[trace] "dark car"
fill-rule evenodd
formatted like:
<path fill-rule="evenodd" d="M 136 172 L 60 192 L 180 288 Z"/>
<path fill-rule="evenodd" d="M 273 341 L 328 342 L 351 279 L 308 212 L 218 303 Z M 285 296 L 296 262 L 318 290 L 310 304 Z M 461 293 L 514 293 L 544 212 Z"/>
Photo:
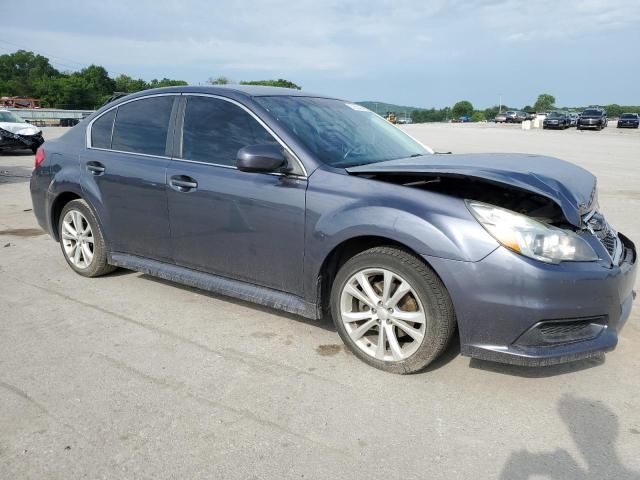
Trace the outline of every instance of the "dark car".
<path fill-rule="evenodd" d="M 639 128 L 640 124 L 640 115 L 636 113 L 623 113 L 620 117 L 617 123 L 617 128 Z"/>
<path fill-rule="evenodd" d="M 396 373 L 412 373 L 425 367 L 442 353 L 454 334 L 459 335 L 462 355 L 522 365 L 546 365 L 591 357 L 612 349 L 631 310 L 637 253 L 632 242 L 609 225 L 598 208 L 595 177 L 582 168 L 555 158 L 520 154 L 437 154 L 366 108 L 350 102 L 295 90 L 248 87 L 173 87 L 135 93 L 105 106 L 61 137 L 39 148 L 31 181 L 32 208 L 39 223 L 59 244 L 68 265 L 81 276 L 96 277 L 122 267 L 315 319 L 330 315 L 340 336 L 357 357 L 378 368 Z"/>
<path fill-rule="evenodd" d="M 42 131 L 38 128 L 28 123 L 15 113 L 5 109 L 0 109 L 0 152 L 4 151 L 29 149 L 34 153 L 44 142 Z"/>
<path fill-rule="evenodd" d="M 543 121 L 543 129 L 565 129 L 571 127 L 571 118 L 568 112 L 555 111 L 550 113 Z"/>
<path fill-rule="evenodd" d="M 607 115 L 605 110 L 601 108 L 589 108 L 584 110 L 580 116 L 577 123 L 577 130 L 590 129 L 594 129 L 601 130 L 607 126 L 608 122 Z"/>

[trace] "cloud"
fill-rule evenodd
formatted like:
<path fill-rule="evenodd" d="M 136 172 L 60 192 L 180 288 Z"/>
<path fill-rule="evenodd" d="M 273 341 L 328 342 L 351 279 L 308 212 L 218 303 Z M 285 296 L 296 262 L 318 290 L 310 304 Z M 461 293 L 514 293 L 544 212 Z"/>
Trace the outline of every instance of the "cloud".
<path fill-rule="evenodd" d="M 393 91 L 393 95 L 406 96 L 405 103 L 428 92 L 430 102 L 450 102 L 449 95 L 464 96 L 491 89 L 506 93 L 511 85 L 495 85 L 499 80 L 491 72 L 502 69 L 546 68 L 550 66 L 594 62 L 599 54 L 612 70 L 618 65 L 639 74 L 638 56 L 621 58 L 618 52 L 601 50 L 602 40 L 625 34 L 639 40 L 640 0 L 605 2 L 598 0 L 537 0 L 531 3 L 520 0 L 326 0 L 213 2 L 202 0 L 164 1 L 132 0 L 68 0 L 62 3 L 33 0 L 27 4 L 12 2 L 2 6 L 6 18 L 29 18 L 29 29 L 3 25 L 3 38 L 25 48 L 46 54 L 60 65 L 102 64 L 112 73 L 124 73 L 145 78 L 172 76 L 198 84 L 211 76 L 226 75 L 237 80 L 279 75 L 323 91 L 334 89 L 342 96 L 371 95 L 365 92 Z M 14 50 L 0 42 L 0 52 Z M 578 42 L 586 48 L 570 48 Z M 615 91 L 613 83 L 605 87 Z"/>

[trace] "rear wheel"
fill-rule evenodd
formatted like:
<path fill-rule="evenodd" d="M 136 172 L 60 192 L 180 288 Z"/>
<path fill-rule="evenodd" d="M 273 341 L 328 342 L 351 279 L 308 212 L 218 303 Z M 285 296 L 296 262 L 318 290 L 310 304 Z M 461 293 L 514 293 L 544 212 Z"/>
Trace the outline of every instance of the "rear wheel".
<path fill-rule="evenodd" d="M 336 328 L 344 342 L 356 356 L 368 364 L 385 371 L 402 374 L 416 372 L 424 368 L 443 352 L 455 329 L 455 316 L 451 300 L 439 277 L 419 258 L 400 249 L 392 247 L 376 247 L 358 254 L 345 263 L 334 280 L 331 296 L 331 311 Z"/>
<path fill-rule="evenodd" d="M 95 216 L 85 200 L 77 199 L 68 203 L 61 212 L 58 229 L 61 248 L 66 261 L 75 272 L 86 277 L 96 277 L 112 272 L 115 268 L 107 263 L 107 251 L 100 227 Z"/>

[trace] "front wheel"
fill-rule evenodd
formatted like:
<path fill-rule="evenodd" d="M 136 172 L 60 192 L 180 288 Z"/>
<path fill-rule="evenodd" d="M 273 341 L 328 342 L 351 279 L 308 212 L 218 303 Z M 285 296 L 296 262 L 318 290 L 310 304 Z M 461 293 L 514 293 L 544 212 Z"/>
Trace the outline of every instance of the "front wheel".
<path fill-rule="evenodd" d="M 332 287 L 331 298 L 331 310 L 335 325 L 343 341 L 356 356 L 368 364 L 385 371 L 402 374 L 413 373 L 422 370 L 441 354 L 452 337 L 456 322 L 452 302 L 445 287 L 437 275 L 419 258 L 403 250 L 393 247 L 377 247 L 365 251 L 353 257 L 344 264 L 337 274 Z"/>

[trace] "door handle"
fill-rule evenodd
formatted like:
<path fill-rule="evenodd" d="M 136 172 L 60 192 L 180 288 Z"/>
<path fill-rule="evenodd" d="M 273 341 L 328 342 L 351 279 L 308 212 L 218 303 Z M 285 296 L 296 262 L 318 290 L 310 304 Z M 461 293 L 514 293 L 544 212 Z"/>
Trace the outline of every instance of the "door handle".
<path fill-rule="evenodd" d="M 101 175 L 105 172 L 106 168 L 100 162 L 90 161 L 91 162 L 87 162 L 87 169 L 91 174 L 96 175 L 96 176 Z"/>
<path fill-rule="evenodd" d="M 192 178 L 188 176 L 182 175 L 172 176 L 169 183 L 176 190 L 182 192 L 187 192 L 192 191 L 196 189 L 198 185 L 196 181 Z"/>

